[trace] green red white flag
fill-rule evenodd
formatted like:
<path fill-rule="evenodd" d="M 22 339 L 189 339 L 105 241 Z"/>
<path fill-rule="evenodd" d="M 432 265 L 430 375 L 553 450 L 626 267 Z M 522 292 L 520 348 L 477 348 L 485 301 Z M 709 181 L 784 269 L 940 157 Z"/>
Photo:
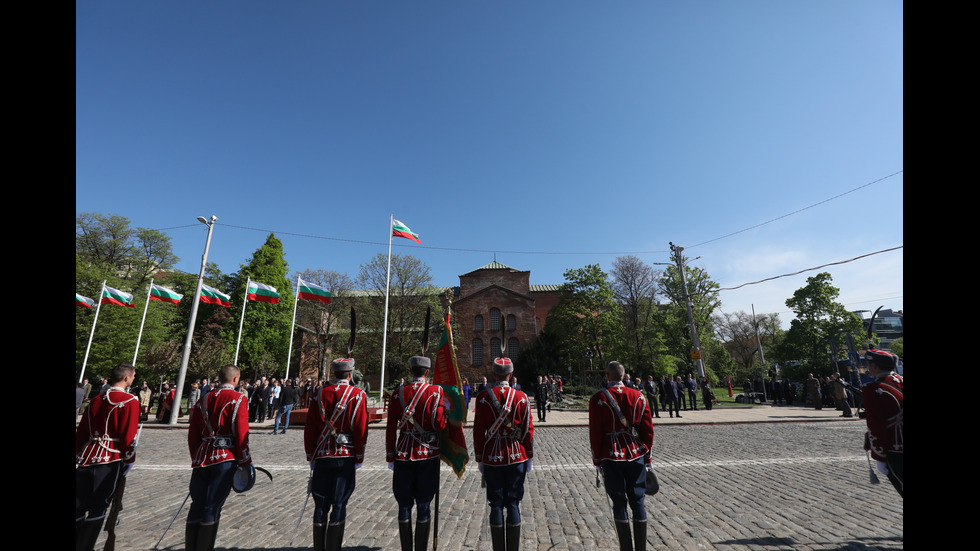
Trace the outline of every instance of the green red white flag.
<path fill-rule="evenodd" d="M 308 282 L 306 282 L 298 278 L 298 293 L 297 298 L 315 301 L 323 303 L 330 303 L 331 299 L 331 292 L 321 286 Z"/>
<path fill-rule="evenodd" d="M 392 219 L 392 236 L 406 238 L 414 241 L 418 243 L 421 243 L 419 235 L 415 233 L 406 225 L 398 220 Z"/>
<path fill-rule="evenodd" d="M 446 401 L 447 427 L 440 435 L 440 458 L 453 469 L 458 478 L 462 476 L 469 458 L 463 428 L 466 416 L 466 405 L 463 398 L 462 387 L 462 380 L 459 373 L 452 337 L 449 311 L 444 317 L 444 327 L 436 357 L 432 382 L 442 387 Z"/>
<path fill-rule="evenodd" d="M 280 294 L 274 287 L 250 280 L 247 292 L 247 299 L 253 301 L 268 303 L 278 303 L 280 299 Z"/>
<path fill-rule="evenodd" d="M 94 306 L 95 302 L 93 299 L 86 297 L 76 293 L 76 306 L 91 308 Z"/>
<path fill-rule="evenodd" d="M 136 307 L 133 303 L 133 295 L 107 286 L 104 286 L 101 299 L 101 304 L 112 304 L 130 307 Z"/>
<path fill-rule="evenodd" d="M 156 285 L 151 283 L 149 298 L 149 300 L 154 300 L 166 302 L 174 304 L 178 304 L 183 297 L 183 295 L 179 294 L 168 288 Z"/>
<path fill-rule="evenodd" d="M 217 289 L 202 283 L 202 287 L 200 300 L 202 303 L 213 304 L 225 307 L 231 307 L 230 302 L 231 298 L 229 294 L 224 293 Z"/>

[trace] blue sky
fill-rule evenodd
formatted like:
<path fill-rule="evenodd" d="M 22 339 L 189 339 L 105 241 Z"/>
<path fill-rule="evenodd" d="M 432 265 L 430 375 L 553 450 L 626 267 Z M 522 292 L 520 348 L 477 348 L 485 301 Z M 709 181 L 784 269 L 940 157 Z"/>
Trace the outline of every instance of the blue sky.
<path fill-rule="evenodd" d="M 138 226 L 166 230 L 185 271 L 197 272 L 207 230 L 195 217 L 218 215 L 209 259 L 232 273 L 274 232 L 283 241 L 290 270 L 330 269 L 356 276 L 360 266 L 387 249 L 388 221 L 392 214 L 421 235 L 422 245 L 396 239 L 393 253 L 416 255 L 431 267 L 435 285 L 457 285 L 459 275 L 495 260 L 531 273 L 531 284 L 562 283 L 564 270 L 598 262 L 607 271 L 616 255 L 633 254 L 648 262 L 670 262 L 668 241 L 677 244 L 724 289 L 903 246 L 903 3 L 891 1 L 508 1 L 454 0 L 234 1 L 176 2 L 76 2 L 76 211 L 121 214 Z M 903 308 L 903 249 L 825 268 L 850 309 Z M 784 301 L 818 270 L 722 292 L 722 311 L 779 312 L 785 324 L 792 318 Z"/>

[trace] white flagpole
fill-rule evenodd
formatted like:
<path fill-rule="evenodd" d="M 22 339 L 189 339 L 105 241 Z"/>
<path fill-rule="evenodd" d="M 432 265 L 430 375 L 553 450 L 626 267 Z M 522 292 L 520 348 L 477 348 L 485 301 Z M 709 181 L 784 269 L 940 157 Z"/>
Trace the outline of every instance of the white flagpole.
<path fill-rule="evenodd" d="M 90 337 L 87 345 L 79 380 L 80 384 L 83 380 L 84 374 L 87 363 L 94 334 L 95 327 L 97 322 L 105 289 L 106 281 L 104 280 L 100 291 L 95 315 L 90 333 Z"/>
<path fill-rule="evenodd" d="M 294 307 L 292 317 L 288 352 L 287 355 L 287 364 L 286 368 L 285 379 L 289 379 L 289 372 L 293 339 L 293 335 L 295 327 L 296 314 L 299 297 L 298 297 L 301 280 L 298 274 L 297 276 L 296 293 L 294 299 Z"/>
<path fill-rule="evenodd" d="M 148 307 L 150 300 L 150 296 L 152 293 L 152 288 L 153 284 L 151 282 L 148 288 L 148 295 L 144 309 L 137 340 L 136 346 L 132 363 L 132 364 L 135 369 L 138 351 L 141 340 L 142 332 L 144 328 L 146 315 L 147 315 Z"/>
<path fill-rule="evenodd" d="M 248 290 L 250 287 L 250 276 L 247 276 L 246 294 L 245 294 L 238 332 L 238 336 L 236 342 L 236 349 L 235 354 L 234 365 L 238 365 L 239 350 L 241 338 L 243 324 L 245 311 L 245 308 L 248 302 Z"/>
<path fill-rule="evenodd" d="M 393 213 L 390 217 L 388 230 L 389 240 L 385 298 L 384 321 L 381 372 L 379 386 L 379 400 L 383 401 L 384 387 L 384 376 L 386 357 L 386 347 L 387 329 L 390 277 L 391 251 L 392 244 L 393 224 Z"/>

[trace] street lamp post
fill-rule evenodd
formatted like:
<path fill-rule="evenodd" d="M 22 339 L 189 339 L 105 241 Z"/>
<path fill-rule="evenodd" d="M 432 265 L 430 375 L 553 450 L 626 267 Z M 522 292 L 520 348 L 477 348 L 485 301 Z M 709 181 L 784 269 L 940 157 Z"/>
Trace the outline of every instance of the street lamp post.
<path fill-rule="evenodd" d="M 190 316 L 176 385 L 174 405 L 170 413 L 169 425 L 176 425 L 180 408 L 182 393 L 189 361 L 193 336 L 203 283 L 214 223 L 218 218 L 212 214 L 209 220 L 200 216 L 196 219 L 209 227 L 200 271 L 192 304 Z"/>

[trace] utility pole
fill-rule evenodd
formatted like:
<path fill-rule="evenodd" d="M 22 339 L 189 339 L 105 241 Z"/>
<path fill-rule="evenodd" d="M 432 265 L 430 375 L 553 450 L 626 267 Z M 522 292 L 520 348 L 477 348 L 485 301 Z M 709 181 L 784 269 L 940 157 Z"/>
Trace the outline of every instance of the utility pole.
<path fill-rule="evenodd" d="M 686 274 L 682 256 L 683 247 L 676 246 L 671 242 L 669 242 L 671 250 L 674 254 L 676 264 L 680 273 L 689 321 L 693 349 L 691 353 L 692 360 L 694 360 L 700 378 L 705 377 L 705 373 L 696 326 L 693 314 L 693 307 L 686 280 Z"/>

